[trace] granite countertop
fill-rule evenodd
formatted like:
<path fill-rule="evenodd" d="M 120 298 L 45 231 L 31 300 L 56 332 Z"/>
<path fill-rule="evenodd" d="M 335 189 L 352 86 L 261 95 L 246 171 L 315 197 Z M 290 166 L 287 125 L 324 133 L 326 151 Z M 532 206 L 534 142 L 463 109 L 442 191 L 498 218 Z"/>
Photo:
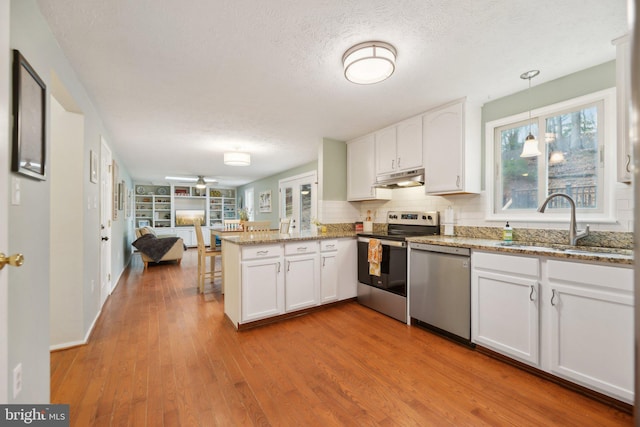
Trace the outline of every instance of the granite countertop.
<path fill-rule="evenodd" d="M 444 236 L 432 236 L 408 238 L 408 242 L 431 244 L 485 250 L 523 255 L 529 255 L 601 262 L 620 264 L 633 264 L 633 250 L 629 249 L 608 248 L 585 246 L 576 246 L 518 241 L 506 242 L 495 240 L 477 238 Z"/>
<path fill-rule="evenodd" d="M 331 231 L 325 233 L 309 232 L 285 234 L 270 232 L 243 233 L 227 236 L 220 236 L 221 240 L 240 245 L 246 245 L 269 244 L 311 240 L 320 240 L 342 238 L 355 238 L 357 234 L 353 231 Z"/>

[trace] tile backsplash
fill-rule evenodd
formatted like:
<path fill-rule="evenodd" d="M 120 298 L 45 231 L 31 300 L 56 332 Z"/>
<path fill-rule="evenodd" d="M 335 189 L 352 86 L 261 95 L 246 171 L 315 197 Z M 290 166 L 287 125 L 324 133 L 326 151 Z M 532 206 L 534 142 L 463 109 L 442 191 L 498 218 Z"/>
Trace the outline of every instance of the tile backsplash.
<path fill-rule="evenodd" d="M 325 223 L 348 223 L 362 220 L 366 215 L 367 209 L 374 213 L 374 223 L 385 223 L 388 211 L 398 210 L 439 211 L 442 218 L 447 207 L 452 206 L 455 213 L 455 225 L 469 227 L 493 227 L 502 229 L 504 221 L 489 221 L 485 219 L 487 199 L 484 192 L 480 194 L 452 195 L 444 196 L 425 196 L 423 187 L 410 188 L 393 190 L 393 199 L 389 201 L 350 202 L 342 201 L 320 201 L 318 210 L 321 221 Z M 614 184 L 614 215 L 617 222 L 607 223 L 599 223 L 589 222 L 591 231 L 633 233 L 633 192 L 630 185 L 620 184 Z M 568 226 L 568 220 L 560 222 L 533 222 L 509 221 L 517 234 L 519 229 L 533 229 L 566 230 Z M 578 214 L 579 228 L 583 228 L 586 223 L 581 221 Z"/>

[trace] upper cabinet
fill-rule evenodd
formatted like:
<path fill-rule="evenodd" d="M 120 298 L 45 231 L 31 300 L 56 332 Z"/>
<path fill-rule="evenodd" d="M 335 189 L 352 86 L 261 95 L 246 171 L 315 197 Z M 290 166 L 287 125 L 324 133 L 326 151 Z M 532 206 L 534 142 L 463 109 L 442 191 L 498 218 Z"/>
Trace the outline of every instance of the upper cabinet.
<path fill-rule="evenodd" d="M 378 189 L 374 187 L 376 177 L 374 160 L 375 158 L 374 135 L 372 134 L 347 142 L 347 201 L 357 201 L 379 199 L 391 200 L 391 190 L 385 189 Z"/>
<path fill-rule="evenodd" d="M 481 167 L 481 158 L 480 133 L 481 129 L 480 114 L 480 107 L 472 107 L 462 99 L 427 112 L 424 118 L 423 130 L 424 144 L 425 190 L 427 194 L 442 194 L 479 193 L 481 185 L 480 173 Z"/>
<path fill-rule="evenodd" d="M 612 41 L 616 46 L 616 88 L 617 110 L 617 178 L 618 182 L 631 183 L 632 151 L 629 135 L 630 83 L 630 70 L 631 66 L 630 57 L 630 49 L 629 36 L 625 35 Z"/>
<path fill-rule="evenodd" d="M 376 175 L 391 173 L 422 167 L 423 140 L 422 137 L 422 116 L 418 116 L 404 121 L 384 129 L 375 133 L 375 141 Z"/>

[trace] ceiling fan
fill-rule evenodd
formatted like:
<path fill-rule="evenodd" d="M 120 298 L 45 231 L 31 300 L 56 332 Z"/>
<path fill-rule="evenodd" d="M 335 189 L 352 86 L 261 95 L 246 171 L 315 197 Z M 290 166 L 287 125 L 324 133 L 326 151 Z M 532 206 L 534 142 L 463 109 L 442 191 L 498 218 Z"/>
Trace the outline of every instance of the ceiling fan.
<path fill-rule="evenodd" d="M 171 181 L 192 182 L 196 182 L 196 188 L 201 189 L 205 189 L 207 184 L 219 182 L 215 179 L 211 178 L 206 178 L 201 175 L 196 176 L 198 177 L 184 177 L 170 176 L 166 176 L 165 179 Z"/>

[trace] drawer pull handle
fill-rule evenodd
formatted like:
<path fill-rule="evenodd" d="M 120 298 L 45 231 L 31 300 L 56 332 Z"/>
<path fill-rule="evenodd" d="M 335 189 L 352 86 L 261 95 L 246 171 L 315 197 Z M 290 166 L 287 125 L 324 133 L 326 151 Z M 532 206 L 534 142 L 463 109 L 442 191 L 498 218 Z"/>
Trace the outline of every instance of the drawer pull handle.
<path fill-rule="evenodd" d="M 331 245 L 327 245 L 326 248 L 333 248 L 336 246 L 333 244 L 329 244 Z"/>
<path fill-rule="evenodd" d="M 257 255 L 261 256 L 266 255 L 267 255 L 269 251 L 268 250 L 265 250 L 261 251 L 257 251 Z"/>
<path fill-rule="evenodd" d="M 555 300 L 556 296 L 556 290 L 554 289 L 552 289 L 552 293 L 551 304 L 552 306 L 556 306 Z"/>
<path fill-rule="evenodd" d="M 530 287 L 531 289 L 529 297 L 530 301 L 535 301 L 534 295 L 535 289 L 535 288 L 532 284 Z"/>
<path fill-rule="evenodd" d="M 298 247 L 297 250 L 298 252 L 302 252 L 307 250 L 307 247 Z"/>

